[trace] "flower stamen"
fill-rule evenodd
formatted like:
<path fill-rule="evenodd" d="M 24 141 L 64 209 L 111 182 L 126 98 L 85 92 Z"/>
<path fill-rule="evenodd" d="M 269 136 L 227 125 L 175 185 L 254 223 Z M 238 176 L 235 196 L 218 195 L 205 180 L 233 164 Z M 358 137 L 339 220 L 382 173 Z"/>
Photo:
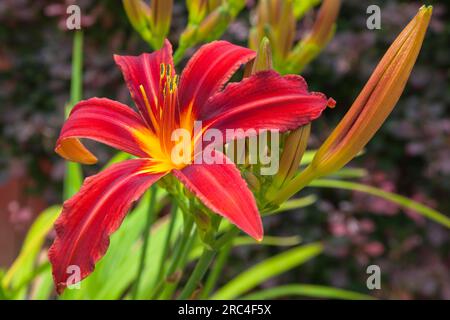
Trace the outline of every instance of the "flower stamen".
<path fill-rule="evenodd" d="M 141 92 L 145 104 L 148 111 L 149 116 L 156 133 L 158 134 L 159 132 L 159 125 L 157 121 L 149 103 L 149 101 L 144 88 L 143 85 L 140 85 L 139 88 Z"/>

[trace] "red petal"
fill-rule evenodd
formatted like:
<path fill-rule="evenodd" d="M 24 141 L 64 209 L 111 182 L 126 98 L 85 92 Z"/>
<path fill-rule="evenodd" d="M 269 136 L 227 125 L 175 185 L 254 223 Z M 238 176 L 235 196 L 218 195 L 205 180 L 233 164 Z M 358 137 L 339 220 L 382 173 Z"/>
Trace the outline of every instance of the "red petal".
<path fill-rule="evenodd" d="M 134 132 L 139 131 L 147 131 L 151 133 L 141 118 L 137 113 L 127 106 L 115 101 L 103 98 L 93 98 L 79 102 L 74 108 L 69 116 L 62 129 L 56 145 L 56 152 L 67 159 L 84 163 L 95 163 L 96 159 L 76 138 L 89 138 L 101 142 L 139 157 L 148 157 L 147 153 L 143 151 Z"/>
<path fill-rule="evenodd" d="M 180 105 L 183 111 L 192 104 L 194 114 L 208 112 L 204 106 L 208 98 L 218 92 L 240 66 L 255 57 L 255 52 L 249 49 L 243 47 L 237 46 L 225 41 L 215 41 L 203 46 L 202 46 L 190 60 L 184 70 L 181 76 L 179 88 L 179 93 Z"/>
<path fill-rule="evenodd" d="M 53 268 L 53 275 L 58 294 L 63 291 L 71 274 L 68 270 L 69 266 L 79 266 L 81 280 L 88 276 L 94 269 L 95 264 L 105 253 L 109 245 L 109 237 L 120 225 L 131 205 L 135 201 L 156 181 L 164 174 L 148 174 L 148 168 L 152 166 L 148 159 L 133 159 L 116 164 L 96 175 L 87 178 L 79 192 L 64 203 L 63 210 L 55 225 L 57 236 L 49 251 L 49 259 Z"/>
<path fill-rule="evenodd" d="M 257 240 L 263 239 L 263 229 L 261 219 L 256 204 L 255 200 L 245 181 L 241 176 L 239 171 L 233 163 L 221 153 L 215 151 L 218 157 L 223 158 L 220 164 L 206 164 L 206 163 L 190 165 L 181 170 L 174 170 L 173 174 L 184 183 L 185 186 L 192 192 L 208 207 L 213 211 L 226 218 L 242 230 Z M 209 163 L 208 159 L 203 160 Z"/>
<path fill-rule="evenodd" d="M 168 40 L 166 40 L 163 48 L 152 53 L 145 53 L 138 56 L 126 56 L 114 55 L 114 59 L 121 70 L 132 97 L 136 104 L 141 114 L 149 125 L 151 126 L 151 120 L 149 115 L 149 111 L 146 106 L 140 87 L 142 85 L 144 89 L 151 107 L 156 115 L 156 109 L 160 95 L 159 83 L 161 71 L 161 64 L 168 64 L 172 66 L 172 74 L 174 74 L 173 60 L 172 55 L 172 46 Z"/>
<path fill-rule="evenodd" d="M 274 71 L 264 71 L 247 78 L 240 82 L 228 85 L 224 90 L 207 101 L 204 110 L 212 110 L 199 115 L 198 120 L 204 120 L 203 127 L 217 128 L 225 133 L 225 129 L 234 129 L 277 130 L 282 131 L 291 130 L 308 123 L 319 117 L 321 113 L 327 106 L 327 99 L 322 93 L 308 93 L 305 80 L 301 77 L 292 75 L 282 77 Z"/>

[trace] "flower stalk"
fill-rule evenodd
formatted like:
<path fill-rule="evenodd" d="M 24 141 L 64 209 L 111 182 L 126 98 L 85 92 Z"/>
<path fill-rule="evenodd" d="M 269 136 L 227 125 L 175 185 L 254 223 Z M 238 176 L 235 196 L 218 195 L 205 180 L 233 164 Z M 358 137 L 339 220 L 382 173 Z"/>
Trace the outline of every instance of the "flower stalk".
<path fill-rule="evenodd" d="M 153 224 L 156 218 L 157 212 L 155 209 L 156 204 L 156 200 L 157 188 L 153 186 L 150 190 L 150 198 L 148 211 L 147 213 L 146 222 L 143 234 L 143 243 L 141 251 L 140 262 L 139 260 L 138 270 L 133 290 L 132 295 L 133 300 L 137 299 L 139 291 L 139 286 L 143 271 L 144 271 L 147 250 L 149 243 L 150 239 L 150 231 Z"/>
<path fill-rule="evenodd" d="M 66 119 L 69 115 L 71 110 L 76 103 L 82 99 L 82 92 L 83 87 L 82 83 L 83 65 L 83 31 L 79 30 L 74 32 L 73 46 L 72 51 L 72 69 L 71 76 L 70 99 L 69 103 L 64 110 Z M 83 180 L 83 173 L 80 164 L 72 162 L 68 162 L 66 165 L 63 187 L 63 196 L 64 200 L 68 199 L 74 195 L 79 189 Z"/>

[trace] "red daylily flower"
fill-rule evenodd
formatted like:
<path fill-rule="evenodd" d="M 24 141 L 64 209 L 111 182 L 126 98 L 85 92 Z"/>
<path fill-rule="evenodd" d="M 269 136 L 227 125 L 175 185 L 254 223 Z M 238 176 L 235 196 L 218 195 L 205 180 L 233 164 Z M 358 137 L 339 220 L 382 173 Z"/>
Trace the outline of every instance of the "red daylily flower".
<path fill-rule="evenodd" d="M 183 72 L 178 85 L 173 65 L 171 44 L 167 41 L 161 50 L 138 56 L 115 56 L 115 60 L 121 69 L 139 113 L 118 102 L 103 98 L 93 98 L 77 103 L 63 127 L 55 149 L 57 153 L 68 160 L 91 164 L 98 160 L 77 139 L 87 137 L 131 154 L 139 158 L 118 163 L 99 173 L 86 179 L 80 191 L 64 203 L 63 210 L 55 225 L 57 237 L 49 251 L 49 258 L 53 268 L 54 280 L 59 293 L 64 290 L 68 276 L 67 268 L 72 265 L 80 267 L 82 279 L 92 272 L 95 264 L 105 253 L 109 244 L 109 237 L 120 225 L 131 205 L 157 180 L 170 173 L 176 177 L 211 210 L 227 219 L 255 239 L 262 240 L 263 228 L 254 197 L 234 164 L 218 151 L 213 155 L 224 158 L 223 164 L 205 164 L 174 164 L 171 159 L 171 134 L 174 129 L 183 128 L 192 131 L 194 120 L 201 120 L 205 127 L 218 129 L 223 132 L 227 129 L 292 130 L 317 118 L 328 104 L 324 94 L 308 92 L 306 83 L 302 77 L 294 75 L 282 76 L 273 71 L 260 72 L 238 83 L 231 84 L 221 90 L 237 68 L 255 57 L 254 51 L 222 41 L 213 42 L 202 47 L 189 62 Z"/>

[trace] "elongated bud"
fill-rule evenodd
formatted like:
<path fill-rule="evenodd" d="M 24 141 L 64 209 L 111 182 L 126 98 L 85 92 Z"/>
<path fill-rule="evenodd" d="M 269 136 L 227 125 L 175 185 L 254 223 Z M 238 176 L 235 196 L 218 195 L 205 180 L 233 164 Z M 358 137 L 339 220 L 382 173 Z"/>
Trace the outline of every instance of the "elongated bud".
<path fill-rule="evenodd" d="M 171 21 L 173 4 L 173 0 L 151 0 L 152 22 L 152 31 L 157 38 L 161 41 L 161 46 L 169 30 Z"/>
<path fill-rule="evenodd" d="M 334 33 L 335 27 L 335 23 L 337 19 L 339 12 L 341 4 L 341 0 L 324 0 L 320 8 L 317 18 L 314 23 L 312 30 L 306 40 L 307 42 L 311 42 L 321 48 L 325 46 L 328 42 Z"/>
<path fill-rule="evenodd" d="M 281 14 L 278 27 L 276 31 L 277 45 L 279 49 L 279 53 L 282 59 L 285 59 L 288 55 L 292 48 L 295 34 L 295 19 L 293 11 L 292 1 L 283 1 L 281 8 Z"/>
<path fill-rule="evenodd" d="M 261 188 L 261 184 L 258 178 L 256 175 L 249 171 L 245 171 L 243 174 L 244 177 L 251 190 L 255 192 L 259 192 Z"/>
<path fill-rule="evenodd" d="M 181 35 L 179 41 L 179 47 L 186 49 L 195 44 L 195 40 L 198 27 L 194 25 L 188 25 Z"/>
<path fill-rule="evenodd" d="M 141 32 L 148 28 L 147 22 L 149 22 L 151 18 L 151 9 L 146 3 L 141 0 L 123 0 L 123 5 L 128 18 L 133 27 L 136 31 Z"/>
<path fill-rule="evenodd" d="M 252 74 L 256 73 L 256 72 L 268 70 L 272 69 L 272 54 L 271 49 L 270 42 L 268 38 L 264 37 L 261 41 L 257 54 L 253 62 L 252 69 Z"/>
<path fill-rule="evenodd" d="M 283 186 L 287 182 L 291 180 L 298 170 L 299 165 L 307 146 L 307 142 L 309 138 L 311 125 L 307 124 L 287 134 L 283 151 L 281 156 L 279 170 L 273 179 L 272 188 L 276 190 Z"/>
<path fill-rule="evenodd" d="M 205 16 L 207 12 L 208 6 L 208 0 L 186 0 L 186 4 L 188 11 L 189 16 L 188 20 L 190 24 L 198 24 L 202 21 Z"/>
<path fill-rule="evenodd" d="M 333 172 L 341 168 L 360 152 L 384 122 L 400 98 L 420 50 L 431 15 L 432 7 L 422 7 L 419 12 L 392 44 L 378 65 L 365 86 L 347 113 L 326 141 L 320 148 L 311 164 L 325 173 Z"/>
<path fill-rule="evenodd" d="M 242 9 L 244 9 L 246 2 L 246 0 L 227 0 L 227 2 L 229 9 L 230 14 L 233 18 L 237 16 Z M 221 0 L 217 0 L 215 1 L 219 1 Z"/>
<path fill-rule="evenodd" d="M 302 71 L 304 67 L 312 61 L 321 51 L 327 44 L 334 34 L 335 30 L 335 23 L 339 13 L 341 2 L 340 0 L 324 0 L 319 11 L 317 18 L 310 33 L 296 45 L 288 57 L 288 67 L 286 68 L 286 72 L 298 73 Z"/>
<path fill-rule="evenodd" d="M 196 36 L 196 42 L 213 40 L 218 38 L 231 20 L 231 16 L 225 6 L 220 6 L 210 13 L 201 23 L 198 28 Z"/>
<path fill-rule="evenodd" d="M 270 40 L 273 46 L 275 61 L 282 61 L 288 54 L 292 47 L 295 33 L 295 18 L 293 12 L 293 7 L 292 0 L 261 0 L 258 5 L 256 13 L 256 23 L 250 32 L 249 43 L 249 47 L 256 50 L 260 42 L 264 36 L 267 36 Z"/>
<path fill-rule="evenodd" d="M 403 91 L 420 50 L 432 13 L 432 6 L 422 6 L 415 17 L 405 28 L 395 40 L 381 60 L 363 89 L 347 113 L 329 137 L 319 149 L 310 165 L 284 189 L 280 193 L 276 200 L 279 204 L 305 186 L 313 179 L 333 172 L 341 168 L 356 156 L 360 152 L 381 126 L 394 107 Z"/>
<path fill-rule="evenodd" d="M 212 11 L 221 5 L 225 2 L 229 3 L 228 2 L 231 0 L 222 1 L 224 0 L 207 0 L 208 13 Z"/>

